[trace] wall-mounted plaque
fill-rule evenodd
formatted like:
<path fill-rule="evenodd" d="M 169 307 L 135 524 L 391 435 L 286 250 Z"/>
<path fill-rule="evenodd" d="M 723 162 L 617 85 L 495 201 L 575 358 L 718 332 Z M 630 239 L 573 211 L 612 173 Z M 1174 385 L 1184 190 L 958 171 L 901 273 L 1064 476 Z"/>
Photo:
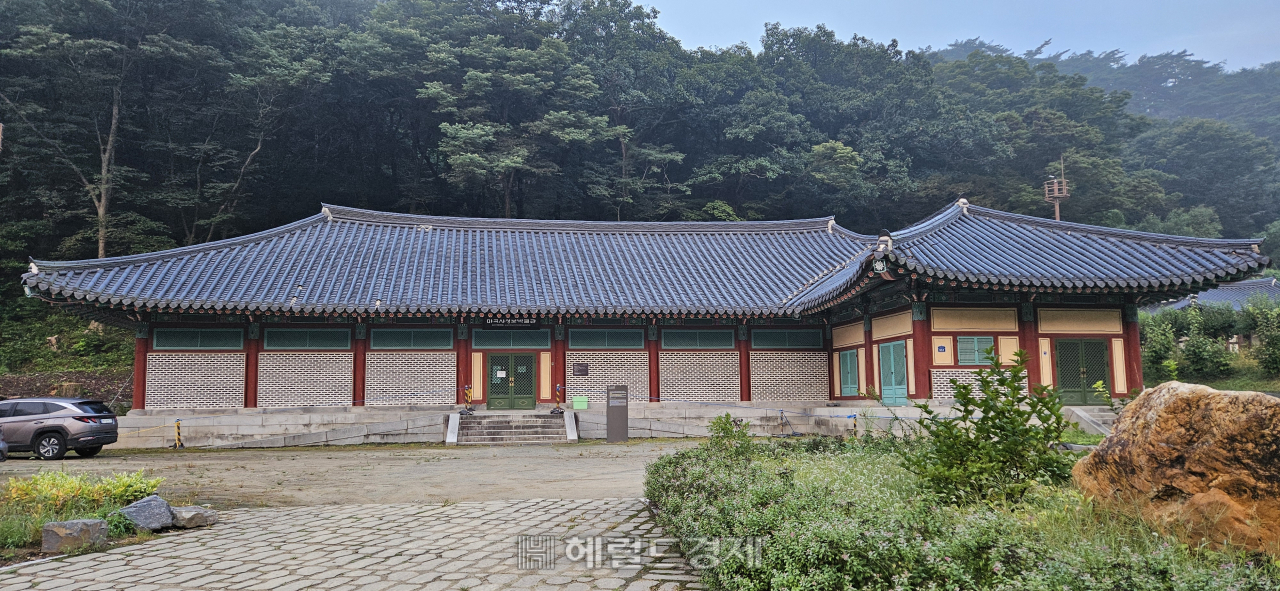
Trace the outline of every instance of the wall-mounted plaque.
<path fill-rule="evenodd" d="M 576 377 L 589 376 L 589 363 L 573 363 L 571 369 L 572 375 Z"/>

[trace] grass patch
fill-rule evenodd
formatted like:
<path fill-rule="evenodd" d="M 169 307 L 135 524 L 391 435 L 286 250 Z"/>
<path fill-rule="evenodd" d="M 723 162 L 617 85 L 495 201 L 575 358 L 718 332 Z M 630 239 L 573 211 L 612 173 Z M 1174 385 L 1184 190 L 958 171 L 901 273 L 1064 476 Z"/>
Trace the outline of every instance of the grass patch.
<path fill-rule="evenodd" d="M 1231 372 L 1227 378 L 1200 380 L 1199 383 L 1218 390 L 1237 391 L 1252 391 L 1272 393 L 1280 393 L 1280 377 L 1267 376 L 1256 360 L 1246 355 L 1234 355 L 1231 362 Z"/>
<path fill-rule="evenodd" d="M 659 507 L 658 520 L 667 534 L 681 539 L 763 537 L 759 563 L 754 563 L 730 543 L 701 555 L 689 542 L 683 547 L 690 561 L 701 566 L 703 581 L 709 589 L 740 590 L 1042 589 L 1069 590 L 1259 590 L 1280 588 L 1280 566 L 1264 555 L 1191 548 L 1133 518 L 1097 507 L 1072 487 L 1033 483 L 1017 501 L 998 500 L 957 504 L 947 503 L 904 467 L 904 460 L 922 444 L 909 440 L 877 438 L 844 441 L 818 438 L 807 440 L 754 442 L 747 452 L 708 443 L 661 458 L 648 469 L 645 493 Z"/>
<path fill-rule="evenodd" d="M 1075 428 L 1071 428 L 1063 432 L 1060 439 L 1062 443 L 1067 443 L 1081 445 L 1097 445 L 1104 439 L 1103 435 L 1091 433 Z"/>
<path fill-rule="evenodd" d="M 116 510 L 154 493 L 163 479 L 146 477 L 143 471 L 102 476 L 51 471 L 25 477 L 10 478 L 0 489 L 0 548 L 13 549 L 39 545 L 43 525 L 49 522 L 79 519 L 104 519 L 108 520 L 110 536 L 118 538 L 130 536 L 135 533 L 131 524 L 120 515 L 112 515 Z"/>

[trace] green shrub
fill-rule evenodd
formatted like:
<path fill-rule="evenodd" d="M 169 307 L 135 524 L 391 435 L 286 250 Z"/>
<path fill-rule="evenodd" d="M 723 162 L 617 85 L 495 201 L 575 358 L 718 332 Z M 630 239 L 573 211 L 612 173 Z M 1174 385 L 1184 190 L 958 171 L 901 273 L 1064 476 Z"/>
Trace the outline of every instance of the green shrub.
<path fill-rule="evenodd" d="M 753 450 L 753 443 L 750 433 L 750 424 L 742 419 L 734 419 L 727 413 L 713 419 L 710 423 L 708 429 L 710 435 L 708 444 L 713 451 L 728 458 L 741 459 L 749 457 Z"/>
<path fill-rule="evenodd" d="M 1025 388 L 1027 353 L 1019 350 L 1012 368 L 1003 368 L 991 348 L 986 353 L 992 360 L 991 367 L 977 371 L 979 394 L 969 385 L 952 381 L 955 391 L 954 416 L 942 416 L 926 404 L 917 404 L 922 412 L 921 428 L 928 436 L 918 451 L 907 458 L 906 466 L 920 476 L 925 484 L 944 499 L 954 502 L 1000 497 L 1019 498 L 1033 482 L 1060 483 L 1069 479 L 1073 458 L 1062 454 L 1054 448 L 1070 425 L 1061 413 L 1061 403 L 1055 390 L 1041 386 L 1028 393 Z"/>
<path fill-rule="evenodd" d="M 38 544 L 42 526 L 51 521 L 97 518 L 108 519 L 110 535 L 121 536 L 132 533 L 132 527 L 110 517 L 117 509 L 155 493 L 163 478 L 146 478 L 144 471 L 104 476 L 49 471 L 22 478 L 10 478 L 0 489 L 0 548 L 15 548 Z"/>
<path fill-rule="evenodd" d="M 791 590 L 823 591 L 923 589 L 1120 591 L 1262 590 L 1280 588 L 1279 568 L 1265 557 L 1188 548 L 1146 526 L 1140 520 L 1099 509 L 1073 489 L 1031 484 L 1018 502 L 948 505 L 902 463 L 924 442 L 869 436 L 847 441 L 825 439 L 756 441 L 747 460 L 725 456 L 727 448 L 707 443 L 660 458 L 648 467 L 645 495 L 658 507 L 657 518 L 666 535 L 683 540 L 687 560 L 702 566 L 702 581 L 709 589 L 740 591 Z M 696 538 L 762 538 L 758 563 L 732 543 L 706 553 L 694 552 Z"/>
<path fill-rule="evenodd" d="M 1188 376 L 1201 379 L 1223 377 L 1231 372 L 1231 354 L 1226 348 L 1225 342 L 1220 338 L 1214 338 L 1204 332 L 1201 311 L 1196 307 L 1190 307 L 1187 312 L 1190 324 L 1188 339 L 1183 346 L 1182 353 L 1183 362 L 1180 366 Z"/>
<path fill-rule="evenodd" d="M 1173 328 L 1167 317 L 1152 318 L 1142 324 L 1142 339 L 1141 351 L 1144 376 L 1149 383 L 1160 383 L 1177 379 L 1177 365 L 1176 356 L 1178 352 L 1178 347 Z"/>
<path fill-rule="evenodd" d="M 1250 356 L 1257 361 L 1260 369 L 1268 376 L 1280 376 L 1280 309 L 1274 305 L 1264 306 L 1251 301 L 1246 311 L 1252 320 L 1253 332 L 1260 342 L 1250 350 Z"/>

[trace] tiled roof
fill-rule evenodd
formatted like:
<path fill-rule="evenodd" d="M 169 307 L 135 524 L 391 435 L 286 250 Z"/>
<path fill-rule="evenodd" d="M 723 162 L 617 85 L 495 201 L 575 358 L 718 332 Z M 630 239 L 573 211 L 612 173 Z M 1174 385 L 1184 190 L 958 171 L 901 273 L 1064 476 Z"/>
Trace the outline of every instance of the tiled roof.
<path fill-rule="evenodd" d="M 1273 278 L 1261 278 L 1230 283 L 1224 283 L 1215 288 L 1172 301 L 1154 305 L 1147 308 L 1150 312 L 1166 308 L 1175 309 L 1180 309 L 1197 302 L 1201 304 L 1214 305 L 1229 304 L 1238 310 L 1246 306 L 1251 298 L 1259 295 L 1280 302 L 1280 282 Z"/>
<path fill-rule="evenodd" d="M 929 277 L 1008 285 L 1128 288 L 1137 289 L 1237 278 L 1267 264 L 1253 240 L 1204 240 L 1122 231 L 1014 215 L 961 203 L 895 235 L 892 249 L 879 248 L 876 239 L 840 228 L 832 218 L 773 222 L 595 222 L 458 218 L 374 212 L 326 205 L 322 213 L 279 228 L 234 239 L 133 256 L 66 262 L 34 261 L 23 282 L 43 296 L 134 308 L 360 313 L 403 312 L 796 314 L 824 307 L 866 275 L 872 259 L 880 258 Z"/>
<path fill-rule="evenodd" d="M 1253 273 L 1270 262 L 1257 251 L 1258 240 L 1220 240 L 1162 235 L 1049 220 L 970 205 L 963 199 L 919 223 L 894 234 L 891 250 L 877 249 L 870 255 L 930 279 L 948 283 L 1036 289 L 1147 290 L 1175 289 L 1197 291 L 1199 283 L 1236 280 Z M 843 295 L 866 277 L 862 269 L 849 269 L 815 286 L 798 304 L 812 309 Z"/>

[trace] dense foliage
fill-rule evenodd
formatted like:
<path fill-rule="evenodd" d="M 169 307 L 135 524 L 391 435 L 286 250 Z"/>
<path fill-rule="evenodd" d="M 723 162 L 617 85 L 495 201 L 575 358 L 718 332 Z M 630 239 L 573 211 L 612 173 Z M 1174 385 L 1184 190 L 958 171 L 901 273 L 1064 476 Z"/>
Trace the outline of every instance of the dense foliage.
<path fill-rule="evenodd" d="M 12 477 L 0 487 L 0 548 L 18 548 L 40 544 L 42 526 L 47 522 L 80 519 L 107 519 L 110 527 L 109 532 L 112 536 L 123 536 L 133 533 L 133 527 L 127 519 L 112 513 L 125 506 L 154 493 L 164 479 L 147 477 L 143 471 L 100 476 L 52 471 L 46 471 L 27 477 Z"/>
<path fill-rule="evenodd" d="M 990 367 L 976 371 L 977 386 L 955 383 L 955 403 L 950 409 L 936 409 L 924 404 L 916 404 L 922 414 L 920 428 L 926 436 L 916 452 L 907 457 L 906 465 L 928 487 L 942 498 L 953 502 L 998 498 L 1019 499 L 1034 483 L 1059 484 L 1068 481 L 1074 458 L 1061 453 L 1055 447 L 1069 427 L 1061 412 L 1062 404 L 1055 390 L 1042 386 L 1027 390 L 1026 351 L 1018 350 L 1012 367 L 1003 367 L 993 348 L 984 352 L 991 361 Z"/>
<path fill-rule="evenodd" d="M 765 26 L 759 52 L 744 46 L 686 49 L 656 25 L 657 11 L 622 0 L 0 0 L 0 210 L 0 320 L 7 335 L 48 314 L 48 306 L 21 298 L 16 279 L 31 257 L 64 259 L 120 255 L 246 234 L 314 214 L 321 202 L 430 214 L 574 219 L 699 220 L 771 219 L 834 215 L 841 224 L 864 233 L 904 227 L 962 196 L 980 204 L 1042 216 L 1052 211 L 1040 196 L 1040 185 L 1064 163 L 1074 188 L 1062 214 L 1067 220 L 1194 235 L 1238 237 L 1280 230 L 1275 151 L 1266 126 L 1206 119 L 1155 120 L 1133 112 L 1126 85 L 1099 87 L 1066 62 L 953 46 L 950 58 L 825 29 Z M 31 360 L 6 352 L 8 370 L 30 370 Z"/>
<path fill-rule="evenodd" d="M 1140 318 L 1144 380 L 1150 385 L 1170 380 L 1195 380 L 1216 385 L 1215 381 L 1234 378 L 1238 374 L 1257 373 L 1262 380 L 1280 379 L 1280 303 L 1259 294 L 1248 301 L 1242 310 L 1235 310 L 1230 304 L 1198 304 L 1178 309 L 1165 309 L 1153 314 L 1141 313 Z M 1251 389 L 1277 390 L 1260 380 L 1255 379 L 1219 387 Z M 1232 352 L 1227 341 L 1238 334 L 1242 337 L 1238 352 Z"/>
<path fill-rule="evenodd" d="M 726 435 L 722 429 L 710 442 L 662 457 L 648 468 L 646 495 L 656 505 L 663 534 L 683 540 L 688 559 L 703 566 L 702 581 L 711 589 L 741 591 L 800 589 L 819 591 L 923 589 L 1066 590 L 1259 590 L 1280 588 L 1280 572 L 1270 558 L 1189 548 L 1130 517 L 1101 510 L 1071 488 L 1033 484 L 1019 502 L 950 505 L 904 467 L 904 457 L 914 454 L 916 442 L 882 437 L 843 441 L 836 439 L 755 442 L 748 447 L 716 443 L 716 437 L 743 438 L 744 433 Z M 758 563 L 749 543 L 741 538 L 762 538 Z"/>

